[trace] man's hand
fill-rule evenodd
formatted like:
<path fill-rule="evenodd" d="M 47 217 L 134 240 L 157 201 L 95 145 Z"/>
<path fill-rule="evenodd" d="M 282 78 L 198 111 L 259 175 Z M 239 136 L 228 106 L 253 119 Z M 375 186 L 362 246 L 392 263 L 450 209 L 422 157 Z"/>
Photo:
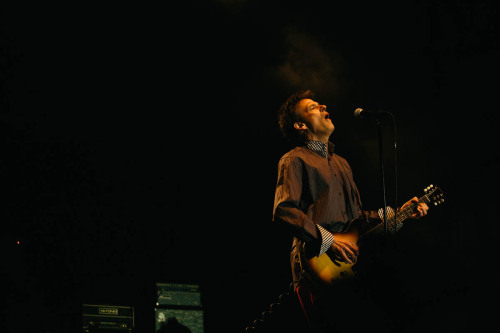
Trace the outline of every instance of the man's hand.
<path fill-rule="evenodd" d="M 334 237 L 334 241 L 331 246 L 331 249 L 338 258 L 342 261 L 353 265 L 356 261 L 359 253 L 359 249 L 357 245 L 349 240 L 347 238 L 344 233 L 333 233 Z"/>
<path fill-rule="evenodd" d="M 418 219 L 426 215 L 429 208 L 425 203 L 419 203 L 418 197 L 414 197 L 403 205 L 401 208 L 401 210 L 414 203 L 417 203 L 418 203 L 419 204 L 416 206 L 414 214 L 413 213 L 409 218 Z"/>

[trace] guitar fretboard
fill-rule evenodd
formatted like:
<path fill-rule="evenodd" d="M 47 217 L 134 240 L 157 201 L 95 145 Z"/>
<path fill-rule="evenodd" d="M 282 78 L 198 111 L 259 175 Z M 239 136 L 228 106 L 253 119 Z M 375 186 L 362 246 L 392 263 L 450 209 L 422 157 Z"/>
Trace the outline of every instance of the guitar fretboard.
<path fill-rule="evenodd" d="M 403 209 L 397 212 L 393 210 L 389 211 L 388 209 L 387 219 L 388 231 L 396 230 L 398 225 L 408 218 L 413 215 L 415 210 L 419 203 L 424 203 L 428 204 L 431 202 L 430 197 L 431 193 L 425 195 L 418 199 L 418 202 L 414 202 Z M 384 227 L 384 222 L 382 219 L 382 223 L 380 223 L 368 230 L 365 234 L 376 232 L 380 232 L 384 230 L 385 226 Z"/>

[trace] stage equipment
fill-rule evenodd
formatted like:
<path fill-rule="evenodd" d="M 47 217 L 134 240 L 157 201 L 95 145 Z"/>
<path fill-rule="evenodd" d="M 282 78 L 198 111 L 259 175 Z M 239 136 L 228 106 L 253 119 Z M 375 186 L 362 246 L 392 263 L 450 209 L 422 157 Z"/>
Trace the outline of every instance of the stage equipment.
<path fill-rule="evenodd" d="M 132 332 L 134 328 L 134 308 L 126 306 L 104 305 L 83 304 L 82 309 L 82 327 L 84 332 L 104 331 L 123 332 Z"/>
<path fill-rule="evenodd" d="M 196 284 L 156 283 L 157 297 L 155 311 L 155 318 L 156 330 L 160 329 L 163 325 L 177 325 L 177 323 L 186 326 L 193 333 L 204 333 L 204 314 L 202 306 L 200 286 Z"/>

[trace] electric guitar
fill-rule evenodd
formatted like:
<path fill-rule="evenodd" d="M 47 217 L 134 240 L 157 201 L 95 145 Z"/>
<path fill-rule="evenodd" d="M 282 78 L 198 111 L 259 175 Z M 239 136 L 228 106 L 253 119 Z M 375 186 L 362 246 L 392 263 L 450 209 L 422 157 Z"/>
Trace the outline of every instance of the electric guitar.
<path fill-rule="evenodd" d="M 356 263 L 350 264 L 342 261 L 329 250 L 319 257 L 317 256 L 307 259 L 307 265 L 310 269 L 311 273 L 327 284 L 333 284 L 336 280 L 354 277 L 355 273 L 353 267 Z M 436 206 L 444 202 L 443 191 L 438 187 L 431 185 L 424 189 L 425 195 L 421 197 L 418 201 L 409 205 L 395 214 L 394 211 L 387 211 L 387 224 L 388 230 L 396 230 L 404 220 L 413 215 L 418 203 L 424 203 Z M 385 225 L 383 221 L 374 225 L 368 223 L 363 219 L 357 219 L 346 223 L 343 232 L 349 241 L 356 244 L 363 238 L 373 233 L 379 233 L 384 231 Z"/>

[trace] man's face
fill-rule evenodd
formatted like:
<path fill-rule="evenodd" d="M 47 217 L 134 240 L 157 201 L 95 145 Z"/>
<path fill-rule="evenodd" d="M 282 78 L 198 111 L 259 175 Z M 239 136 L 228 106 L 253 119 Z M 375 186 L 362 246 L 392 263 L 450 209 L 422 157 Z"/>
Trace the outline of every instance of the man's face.
<path fill-rule="evenodd" d="M 303 99 L 296 105 L 296 110 L 304 121 L 306 128 L 308 131 L 308 139 L 313 140 L 323 141 L 327 140 L 334 130 L 334 126 L 330 118 L 325 105 L 322 105 L 310 99 Z M 297 122 L 294 128 L 299 129 L 306 129 L 304 128 L 298 128 Z"/>

